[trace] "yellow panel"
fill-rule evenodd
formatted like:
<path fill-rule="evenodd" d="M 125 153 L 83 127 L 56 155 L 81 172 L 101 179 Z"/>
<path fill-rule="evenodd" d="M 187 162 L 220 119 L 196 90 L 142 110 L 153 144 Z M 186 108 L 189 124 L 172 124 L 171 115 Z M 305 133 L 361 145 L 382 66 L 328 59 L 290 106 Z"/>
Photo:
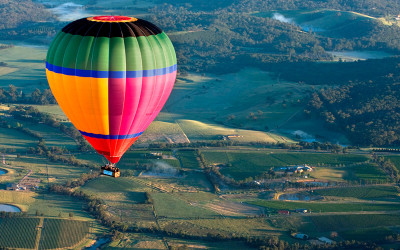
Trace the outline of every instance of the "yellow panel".
<path fill-rule="evenodd" d="M 68 84 L 63 83 L 64 79 L 63 78 L 64 74 L 55 73 L 46 69 L 46 72 L 48 79 L 49 84 L 53 94 L 62 110 L 78 130 L 82 129 L 81 123 L 79 119 L 80 115 L 77 111 L 73 109 L 72 105 L 70 103 L 70 98 L 68 98 L 67 93 L 64 87 Z"/>
<path fill-rule="evenodd" d="M 52 72 L 46 69 L 46 71 L 51 89 L 55 97 L 61 108 L 78 130 L 90 133 L 109 135 L 108 99 L 108 79 L 100 78 L 70 76 Z"/>
<path fill-rule="evenodd" d="M 76 89 L 83 112 L 87 118 L 84 125 L 85 129 L 83 131 L 91 133 L 108 135 L 109 133 L 108 96 L 108 79 L 104 78 L 78 77 L 76 75 Z"/>

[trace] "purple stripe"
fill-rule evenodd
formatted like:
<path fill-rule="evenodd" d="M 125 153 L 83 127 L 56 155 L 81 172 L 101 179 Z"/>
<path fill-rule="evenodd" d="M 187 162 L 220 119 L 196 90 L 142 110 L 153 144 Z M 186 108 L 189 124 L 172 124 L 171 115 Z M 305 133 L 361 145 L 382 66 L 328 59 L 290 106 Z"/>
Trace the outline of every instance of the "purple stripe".
<path fill-rule="evenodd" d="M 177 70 L 177 64 L 165 68 L 157 69 L 146 70 L 132 71 L 105 71 L 87 70 L 68 68 L 63 67 L 50 64 L 50 63 L 46 62 L 46 68 L 50 71 L 57 73 L 61 73 L 65 75 L 85 77 L 102 78 L 132 78 L 149 77 L 163 75 L 173 72 Z"/>
<path fill-rule="evenodd" d="M 135 138 L 141 135 L 143 132 L 133 134 L 121 135 L 109 135 L 95 134 L 82 131 L 79 131 L 82 135 L 94 138 L 105 139 L 128 139 Z"/>

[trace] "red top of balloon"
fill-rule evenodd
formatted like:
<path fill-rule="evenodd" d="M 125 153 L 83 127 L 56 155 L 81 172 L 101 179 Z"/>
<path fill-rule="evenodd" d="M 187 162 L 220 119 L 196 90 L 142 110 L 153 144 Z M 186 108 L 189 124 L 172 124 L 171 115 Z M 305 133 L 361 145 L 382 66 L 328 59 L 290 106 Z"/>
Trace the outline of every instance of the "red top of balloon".
<path fill-rule="evenodd" d="M 105 22 L 125 22 L 136 21 L 137 19 L 132 17 L 122 16 L 97 16 L 93 17 L 89 17 L 88 20 L 92 21 Z"/>

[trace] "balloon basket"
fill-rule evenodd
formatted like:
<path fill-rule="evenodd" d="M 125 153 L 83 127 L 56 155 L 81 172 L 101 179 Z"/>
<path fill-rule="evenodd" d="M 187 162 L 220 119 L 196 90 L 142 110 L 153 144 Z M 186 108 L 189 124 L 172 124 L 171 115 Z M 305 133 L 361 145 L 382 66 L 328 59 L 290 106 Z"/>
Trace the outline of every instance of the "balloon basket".
<path fill-rule="evenodd" d="M 120 177 L 120 172 L 119 168 L 118 168 L 113 165 L 106 165 L 101 167 L 101 174 L 104 175 L 116 178 Z"/>

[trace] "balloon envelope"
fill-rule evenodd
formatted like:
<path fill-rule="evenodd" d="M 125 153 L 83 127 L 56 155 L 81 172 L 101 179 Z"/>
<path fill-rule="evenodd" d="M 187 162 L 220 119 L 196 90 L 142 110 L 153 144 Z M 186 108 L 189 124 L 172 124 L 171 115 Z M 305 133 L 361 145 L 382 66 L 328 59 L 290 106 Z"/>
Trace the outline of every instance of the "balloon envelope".
<path fill-rule="evenodd" d="M 94 148 L 111 162 L 116 164 L 124 153 L 137 139 L 150 124 L 161 110 L 172 90 L 176 77 L 177 68 L 175 51 L 167 35 L 154 25 L 144 20 L 121 16 L 96 16 L 77 20 L 67 25 L 55 37 L 49 48 L 46 60 L 46 74 L 51 89 L 57 101 L 64 112 L 74 125 Z"/>

